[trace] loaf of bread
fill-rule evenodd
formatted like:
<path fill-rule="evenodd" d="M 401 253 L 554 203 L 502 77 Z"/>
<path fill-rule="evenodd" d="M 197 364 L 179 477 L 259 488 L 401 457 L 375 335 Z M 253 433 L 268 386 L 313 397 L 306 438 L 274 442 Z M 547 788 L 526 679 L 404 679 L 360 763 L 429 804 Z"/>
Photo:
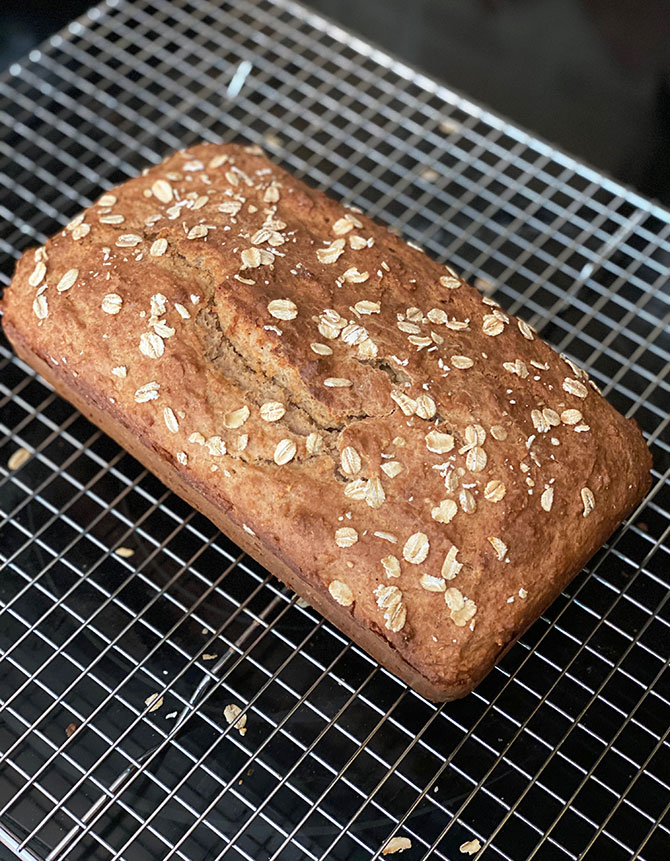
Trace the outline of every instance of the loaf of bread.
<path fill-rule="evenodd" d="M 650 456 L 638 427 L 615 412 L 583 371 L 542 342 L 533 329 L 466 284 L 453 272 L 365 217 L 301 183 L 266 159 L 256 147 L 203 144 L 178 153 L 100 199 L 42 247 L 24 254 L 3 300 L 3 326 L 17 353 L 87 416 L 392 672 L 431 700 L 451 699 L 469 693 L 639 502 L 649 486 Z"/>

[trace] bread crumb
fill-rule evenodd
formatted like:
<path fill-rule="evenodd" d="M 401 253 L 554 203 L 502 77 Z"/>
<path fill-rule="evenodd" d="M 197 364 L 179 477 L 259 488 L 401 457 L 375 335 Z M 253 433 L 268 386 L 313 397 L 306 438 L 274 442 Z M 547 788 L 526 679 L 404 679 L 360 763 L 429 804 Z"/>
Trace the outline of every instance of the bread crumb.
<path fill-rule="evenodd" d="M 27 449 L 22 447 L 16 450 L 9 458 L 7 464 L 9 470 L 13 471 L 17 470 L 22 466 L 30 459 L 31 453 Z"/>
<path fill-rule="evenodd" d="M 149 706 L 149 712 L 153 712 L 159 709 L 162 705 L 164 700 L 163 696 L 161 696 L 156 692 L 147 697 L 145 701 L 145 706 Z"/>
<path fill-rule="evenodd" d="M 213 653 L 204 653 L 201 658 L 205 661 L 213 660 L 217 658 L 218 656 L 217 654 Z"/>
<path fill-rule="evenodd" d="M 75 723 L 70 723 L 65 729 L 65 733 L 67 737 L 68 738 L 69 738 L 77 731 L 78 727 L 79 726 Z"/>
<path fill-rule="evenodd" d="M 392 837 L 385 845 L 381 852 L 383 856 L 403 851 L 412 847 L 411 839 L 404 837 Z"/>
<path fill-rule="evenodd" d="M 238 718 L 242 710 L 237 704 L 228 704 L 224 710 L 224 717 L 229 724 L 234 724 L 234 728 L 238 730 L 243 737 L 246 733 L 246 726 L 247 718 L 246 714 Z"/>
<path fill-rule="evenodd" d="M 459 847 L 459 850 L 462 854 L 473 855 L 480 851 L 481 845 L 479 839 L 475 838 L 465 842 Z"/>

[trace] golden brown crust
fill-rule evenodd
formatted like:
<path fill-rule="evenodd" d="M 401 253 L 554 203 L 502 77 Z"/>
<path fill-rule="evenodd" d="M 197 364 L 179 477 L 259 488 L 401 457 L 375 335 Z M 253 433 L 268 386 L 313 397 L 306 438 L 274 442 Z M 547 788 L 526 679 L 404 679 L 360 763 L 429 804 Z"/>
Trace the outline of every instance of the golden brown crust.
<path fill-rule="evenodd" d="M 4 328 L 20 354 L 59 390 L 172 487 L 396 674 L 432 700 L 465 695 L 491 668 L 502 653 L 557 595 L 642 497 L 649 484 L 650 456 L 636 425 L 620 416 L 593 388 L 584 373 L 558 356 L 528 329 L 444 268 L 370 221 L 288 176 L 252 147 L 202 145 L 176 155 L 102 199 L 44 247 L 23 256 L 4 300 Z"/>

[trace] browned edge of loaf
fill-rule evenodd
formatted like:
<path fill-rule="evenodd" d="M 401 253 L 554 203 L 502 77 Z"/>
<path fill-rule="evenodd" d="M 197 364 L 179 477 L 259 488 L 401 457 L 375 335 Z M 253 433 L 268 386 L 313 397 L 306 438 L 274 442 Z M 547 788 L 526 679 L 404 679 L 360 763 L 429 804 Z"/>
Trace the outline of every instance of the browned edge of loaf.
<path fill-rule="evenodd" d="M 477 675 L 469 678 L 452 679 L 438 685 L 428 679 L 400 655 L 391 644 L 358 623 L 353 615 L 338 612 L 340 608 L 300 575 L 300 571 L 291 564 L 291 558 L 271 551 L 263 536 L 248 533 L 232 514 L 207 497 L 207 489 L 185 481 L 162 457 L 143 436 L 138 436 L 124 425 L 121 415 L 114 416 L 108 405 L 103 409 L 94 403 L 95 393 L 85 393 L 81 384 L 75 390 L 66 378 L 59 376 L 59 367 L 53 367 L 35 353 L 25 338 L 4 318 L 3 327 L 18 356 L 44 378 L 53 388 L 161 480 L 166 486 L 204 515 L 245 552 L 255 559 L 271 573 L 304 598 L 319 612 L 380 663 L 421 695 L 436 703 L 462 698 L 472 691 L 565 588 L 603 543 L 595 538 L 591 544 L 582 548 L 583 552 L 576 565 L 554 582 L 554 590 L 536 616 L 530 618 L 523 628 L 507 631 L 508 637 L 490 661 L 482 664 Z M 612 533 L 635 508 L 639 501 L 636 497 L 612 524 Z"/>

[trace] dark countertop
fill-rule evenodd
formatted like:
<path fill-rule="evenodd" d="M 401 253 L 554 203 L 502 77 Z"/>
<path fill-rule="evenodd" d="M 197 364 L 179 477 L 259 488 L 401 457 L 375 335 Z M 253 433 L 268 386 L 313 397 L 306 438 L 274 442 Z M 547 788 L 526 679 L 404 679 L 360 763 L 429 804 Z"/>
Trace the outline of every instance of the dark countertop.
<path fill-rule="evenodd" d="M 306 4 L 422 70 L 646 194 L 670 205 L 670 0 L 410 0 L 307 0 Z M 62 0 L 57 5 L 47 0 L 15 0 L 0 7 L 0 68 L 4 68 L 90 6 L 89 0 Z"/>

